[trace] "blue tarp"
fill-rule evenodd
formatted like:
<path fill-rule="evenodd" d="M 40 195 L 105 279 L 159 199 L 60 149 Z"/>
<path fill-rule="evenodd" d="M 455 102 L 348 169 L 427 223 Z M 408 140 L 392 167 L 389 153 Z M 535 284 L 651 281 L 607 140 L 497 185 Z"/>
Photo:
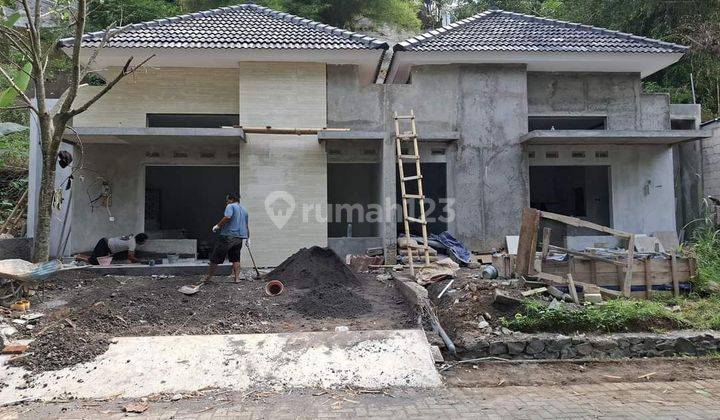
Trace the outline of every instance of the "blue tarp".
<path fill-rule="evenodd" d="M 431 239 L 435 240 L 443 244 L 454 257 L 459 261 L 465 264 L 469 263 L 471 256 L 470 252 L 465 248 L 463 244 L 453 237 L 449 232 L 445 231 L 438 235 L 432 234 Z"/>

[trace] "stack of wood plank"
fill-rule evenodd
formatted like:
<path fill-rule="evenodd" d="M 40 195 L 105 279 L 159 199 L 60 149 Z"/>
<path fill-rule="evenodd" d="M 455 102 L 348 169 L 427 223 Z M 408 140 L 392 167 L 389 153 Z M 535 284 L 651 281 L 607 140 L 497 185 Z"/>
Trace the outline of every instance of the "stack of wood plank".
<path fill-rule="evenodd" d="M 688 288 L 690 280 L 696 275 L 697 268 L 695 259 L 670 252 L 646 252 L 639 254 L 634 251 L 635 235 L 566 216 L 526 208 L 523 215 L 517 255 L 497 254 L 493 255 L 493 263 L 502 277 L 525 276 L 538 278 L 549 283 L 567 284 L 568 277 L 576 284 L 597 286 L 604 294 L 640 298 L 649 298 L 652 292 L 669 291 L 678 296 L 682 288 Z M 548 227 L 543 230 L 542 240 L 538 241 L 539 223 L 542 217 L 576 226 L 586 227 L 619 237 L 627 241 L 626 248 L 618 250 L 599 250 L 581 251 L 571 250 L 549 244 L 550 233 Z"/>

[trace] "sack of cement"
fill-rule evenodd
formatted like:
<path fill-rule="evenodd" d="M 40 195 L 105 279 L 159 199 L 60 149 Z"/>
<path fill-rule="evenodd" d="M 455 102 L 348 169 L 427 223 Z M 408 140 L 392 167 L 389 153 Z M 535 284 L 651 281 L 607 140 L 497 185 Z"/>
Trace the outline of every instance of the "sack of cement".
<path fill-rule="evenodd" d="M 412 255 L 416 256 L 421 255 L 419 256 L 424 256 L 424 252 L 422 248 L 422 246 L 418 247 L 420 248 L 412 249 Z M 398 248 L 398 253 L 402 255 L 406 255 L 409 253 L 408 252 L 407 248 Z M 434 256 L 436 256 L 438 253 L 435 249 L 431 248 L 429 248 L 429 255 Z"/>
<path fill-rule="evenodd" d="M 433 263 L 429 266 L 418 269 L 415 274 L 416 282 L 422 285 L 434 283 L 449 277 L 453 277 L 454 275 L 460 268 L 458 264 L 449 258 L 444 258 Z"/>
<path fill-rule="evenodd" d="M 405 237 L 403 236 L 404 237 L 399 237 L 397 241 L 397 245 L 398 249 L 405 249 L 409 248 L 416 249 L 420 247 L 420 246 L 417 241 L 412 238 Z"/>

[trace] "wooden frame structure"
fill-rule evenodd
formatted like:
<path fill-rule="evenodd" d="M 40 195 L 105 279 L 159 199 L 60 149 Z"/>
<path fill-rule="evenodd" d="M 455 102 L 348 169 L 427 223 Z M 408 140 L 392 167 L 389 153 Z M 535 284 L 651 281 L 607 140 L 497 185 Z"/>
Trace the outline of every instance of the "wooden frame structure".
<path fill-rule="evenodd" d="M 618 275 L 625 268 L 623 282 L 619 292 L 608 289 L 600 288 L 601 292 L 614 296 L 619 295 L 630 297 L 633 272 L 634 252 L 634 234 L 614 229 L 572 217 L 538 210 L 531 208 L 525 208 L 522 213 L 521 226 L 516 264 L 516 272 L 518 276 L 528 275 L 537 277 L 544 280 L 565 284 L 569 280 L 555 274 L 545 273 L 541 270 L 536 270 L 534 266 L 536 257 L 537 241 L 537 235 L 541 219 L 553 220 L 571 226 L 587 228 L 627 240 L 626 262 L 606 258 L 587 253 L 573 251 L 549 244 L 550 228 L 543 229 L 543 240 L 541 258 L 541 266 L 548 253 L 552 249 L 598 261 L 618 265 Z M 584 284 L 580 282 L 574 281 L 575 284 Z"/>

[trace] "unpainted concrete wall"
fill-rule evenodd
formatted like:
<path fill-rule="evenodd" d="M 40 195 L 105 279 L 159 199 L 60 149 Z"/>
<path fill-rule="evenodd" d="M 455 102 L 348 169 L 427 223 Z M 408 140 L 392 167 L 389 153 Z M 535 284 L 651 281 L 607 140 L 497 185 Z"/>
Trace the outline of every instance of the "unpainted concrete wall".
<path fill-rule="evenodd" d="M 720 121 L 704 126 L 705 130 L 712 130 L 713 136 L 710 138 L 702 140 L 702 157 L 703 175 L 704 195 L 711 195 L 714 197 L 720 197 Z"/>
<path fill-rule="evenodd" d="M 607 116 L 607 128 L 611 130 L 632 130 L 641 128 L 641 88 L 639 74 L 615 73 L 567 73 L 527 72 L 528 111 L 530 115 L 590 115 Z"/>
<path fill-rule="evenodd" d="M 649 146 L 565 146 L 536 145 L 527 147 L 528 153 L 534 152 L 535 157 L 530 159 L 530 165 L 609 165 L 611 180 L 611 211 L 612 227 L 630 232 L 641 233 L 651 233 L 657 231 L 675 231 L 674 189 L 672 167 L 672 150 L 665 145 Z M 585 151 L 585 158 L 572 158 L 572 152 Z M 558 152 L 559 158 L 546 158 L 546 152 Z M 596 152 L 607 152 L 607 158 L 596 158 Z M 517 227 L 514 233 L 520 233 Z"/>

